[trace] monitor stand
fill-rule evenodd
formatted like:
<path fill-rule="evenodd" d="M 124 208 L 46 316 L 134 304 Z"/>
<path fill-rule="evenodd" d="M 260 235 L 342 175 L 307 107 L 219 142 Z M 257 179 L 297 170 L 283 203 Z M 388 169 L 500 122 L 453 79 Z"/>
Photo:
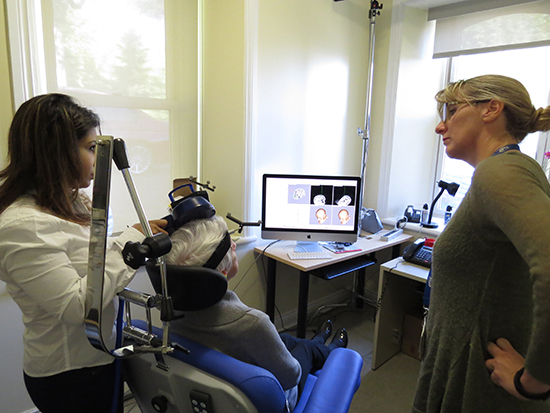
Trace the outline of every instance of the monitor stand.
<path fill-rule="evenodd" d="M 323 247 L 317 242 L 297 241 L 294 250 L 294 252 L 320 252 L 324 251 Z"/>

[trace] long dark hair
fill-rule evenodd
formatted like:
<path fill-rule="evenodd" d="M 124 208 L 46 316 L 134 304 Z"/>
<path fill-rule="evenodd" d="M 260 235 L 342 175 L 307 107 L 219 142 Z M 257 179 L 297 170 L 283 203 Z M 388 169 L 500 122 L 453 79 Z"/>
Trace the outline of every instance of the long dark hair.
<path fill-rule="evenodd" d="M 8 142 L 8 166 L 0 172 L 0 213 L 21 196 L 27 194 L 34 196 L 38 206 L 64 219 L 81 224 L 89 224 L 90 214 L 77 205 L 78 191 L 82 176 L 82 166 L 78 144 L 89 132 L 100 126 L 99 116 L 92 111 L 79 105 L 71 96 L 54 93 L 35 97 L 23 103 L 17 111 L 10 126 Z"/>

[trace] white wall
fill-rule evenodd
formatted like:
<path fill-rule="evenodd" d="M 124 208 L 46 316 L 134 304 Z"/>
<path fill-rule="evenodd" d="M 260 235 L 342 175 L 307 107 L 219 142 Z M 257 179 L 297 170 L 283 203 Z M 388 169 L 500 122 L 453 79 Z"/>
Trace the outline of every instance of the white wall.
<path fill-rule="evenodd" d="M 353 0 L 340 3 L 310 0 L 297 2 L 290 0 L 277 2 L 260 1 L 259 14 L 257 90 L 257 125 L 253 150 L 255 165 L 252 188 L 255 192 L 261 190 L 261 176 L 265 173 L 284 173 L 338 175 L 361 175 L 361 140 L 357 135 L 357 127 L 363 128 L 366 90 L 366 73 L 368 49 L 368 1 Z M 253 211 L 260 212 L 260 198 L 256 196 L 253 200 Z"/>
<path fill-rule="evenodd" d="M 229 5 L 219 5 L 213 0 L 206 8 L 206 39 L 216 40 L 215 48 L 210 49 L 205 41 L 205 74 L 205 88 L 211 88 L 210 77 L 223 86 L 216 97 L 214 105 L 208 104 L 209 97 L 205 94 L 204 139 L 212 147 L 202 153 L 204 161 L 202 173 L 220 187 L 212 199 L 221 214 L 230 212 L 251 221 L 259 220 L 261 211 L 261 178 L 263 173 L 360 174 L 362 140 L 357 135 L 357 127 L 364 127 L 369 37 L 369 3 L 362 0 L 348 0 L 344 2 L 309 0 L 252 1 L 232 0 Z M 385 1 L 380 15 L 376 20 L 375 61 L 372 106 L 371 137 L 365 184 L 365 206 L 378 209 L 381 217 L 402 214 L 407 204 L 429 202 L 436 138 L 433 130 L 436 118 L 433 96 L 440 87 L 439 62 L 433 63 L 431 56 L 432 25 L 426 21 L 426 12 L 404 6 L 392 1 Z M 253 246 L 267 244 L 264 239 L 254 243 L 240 246 L 241 270 L 232 285 L 236 285 L 247 270 L 247 275 L 237 291 L 245 303 L 261 309 L 265 308 L 265 288 L 264 269 L 252 251 Z M 298 272 L 280 265 L 277 302 L 283 312 L 294 310 Z M 317 280 L 311 280 L 310 303 L 335 293 L 335 285 Z M 336 280 L 336 285 L 349 286 L 349 279 Z M 215 18 L 215 25 L 210 15 L 229 15 L 231 19 Z M 226 58 L 229 50 L 234 56 L 229 67 Z M 223 138 L 214 137 L 223 124 Z M 258 229 L 247 232 L 259 238 Z M 250 181 L 243 181 L 247 170 L 250 174 Z M 251 100 L 255 110 L 248 111 Z M 220 55 L 218 66 L 213 64 Z"/>
<path fill-rule="evenodd" d="M 253 222 L 260 219 L 261 175 L 266 172 L 360 175 L 362 141 L 357 135 L 357 127 L 364 127 L 369 31 L 368 2 L 357 0 L 336 3 L 330 0 L 277 1 L 259 0 L 249 1 L 241 0 L 204 2 L 203 143 L 201 175 L 218 186 L 211 198 L 220 214 L 229 213 Z M 260 240 L 256 243 L 240 245 L 241 271 L 229 287 L 234 287 L 249 269 L 237 292 L 247 304 L 261 309 L 265 308 L 265 270 L 252 251 L 253 247 L 267 242 Z M 366 206 L 375 206 L 378 180 L 380 141 L 384 104 L 375 107 L 372 128 L 378 142 L 372 144 L 367 173 Z M 277 304 L 283 314 L 296 308 L 298 272 L 284 267 L 278 273 Z M 342 287 L 351 286 L 351 276 L 329 283 L 315 279 L 311 281 L 310 294 L 311 302 L 340 293 Z M 385 65 L 389 36 L 382 35 L 376 58 L 381 62 L 374 71 L 379 77 L 374 90 L 375 99 L 385 96 Z M 381 32 L 388 33 L 391 20 L 391 0 L 387 6 L 390 11 L 380 16 Z M 259 238 L 258 229 L 246 232 Z"/>
<path fill-rule="evenodd" d="M 246 108 L 245 93 L 245 4 L 243 0 L 209 0 L 203 2 L 203 23 L 202 120 L 202 148 L 200 154 L 202 165 L 200 173 L 203 181 L 210 180 L 217 190 L 211 194 L 211 199 L 219 214 L 224 216 L 229 212 L 238 217 L 243 214 L 245 156 L 245 112 Z"/>

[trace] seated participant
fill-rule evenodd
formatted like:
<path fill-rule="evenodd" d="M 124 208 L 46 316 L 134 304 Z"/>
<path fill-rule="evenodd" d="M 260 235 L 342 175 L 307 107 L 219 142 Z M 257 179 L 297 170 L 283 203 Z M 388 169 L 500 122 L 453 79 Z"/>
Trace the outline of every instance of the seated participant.
<path fill-rule="evenodd" d="M 203 310 L 186 312 L 183 318 L 171 322 L 172 332 L 224 353 L 244 362 L 259 366 L 271 372 L 278 380 L 285 391 L 291 410 L 293 410 L 307 378 L 308 374 L 322 368 L 329 354 L 334 348 L 347 346 L 348 338 L 345 328 L 338 330 L 329 345 L 325 344 L 332 332 L 332 325 L 329 319 L 318 334 L 310 340 L 296 338 L 284 333 L 279 335 L 276 329 L 266 314 L 243 304 L 233 291 L 228 290 L 222 300 L 213 306 Z M 235 252 L 235 243 L 231 241 L 223 218 L 216 215 L 210 218 L 194 220 L 182 226 L 171 235 L 173 245 L 170 253 L 165 257 L 168 265 L 203 266 L 216 269 L 225 275 L 229 281 L 238 271 L 238 262 Z"/>

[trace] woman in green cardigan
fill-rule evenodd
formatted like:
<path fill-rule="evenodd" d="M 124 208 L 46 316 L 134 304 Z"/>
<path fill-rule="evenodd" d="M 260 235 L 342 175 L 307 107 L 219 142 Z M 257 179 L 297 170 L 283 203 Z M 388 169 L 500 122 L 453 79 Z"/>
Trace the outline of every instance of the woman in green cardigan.
<path fill-rule="evenodd" d="M 542 400 L 550 397 L 550 185 L 540 166 L 530 157 L 521 153 L 518 145 L 528 133 L 550 130 L 550 107 L 535 109 L 525 88 L 520 82 L 504 76 L 486 75 L 450 84 L 436 95 L 441 121 L 435 130 L 442 137 L 448 157 L 464 160 L 475 168 L 470 189 L 456 212 L 435 244 L 433 253 L 431 298 L 426 333 L 426 355 L 422 363 L 413 409 L 413 413 L 456 412 L 473 413 L 550 412 L 550 404 Z"/>

